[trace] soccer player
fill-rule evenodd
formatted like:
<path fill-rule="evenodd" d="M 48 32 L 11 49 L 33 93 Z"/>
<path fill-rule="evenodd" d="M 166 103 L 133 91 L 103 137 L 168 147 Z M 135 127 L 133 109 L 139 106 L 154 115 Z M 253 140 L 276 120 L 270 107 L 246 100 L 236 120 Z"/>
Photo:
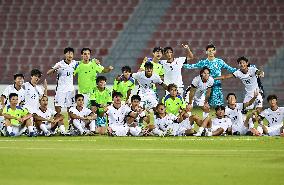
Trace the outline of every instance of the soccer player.
<path fill-rule="evenodd" d="M 48 69 L 47 75 L 49 75 L 55 72 L 56 70 L 57 74 L 57 84 L 56 89 L 55 100 L 54 104 L 55 106 L 55 110 L 59 115 L 61 112 L 61 108 L 67 108 L 67 111 L 73 106 L 75 102 L 74 98 L 75 94 L 75 89 L 73 83 L 73 76 L 75 68 L 78 63 L 74 60 L 73 59 L 74 53 L 74 49 L 69 47 L 64 49 L 64 51 L 65 59 L 58 62 L 49 70 Z"/>
<path fill-rule="evenodd" d="M 88 104 L 90 94 L 95 87 L 96 85 L 96 81 L 97 73 L 107 73 L 114 69 L 113 68 L 112 66 L 104 67 L 103 67 L 97 59 L 90 59 L 91 53 L 92 52 L 90 48 L 83 48 L 81 51 L 82 60 L 80 62 L 75 71 L 75 75 L 78 75 L 78 88 L 79 93 L 84 95 L 84 105 L 87 106 Z"/>
<path fill-rule="evenodd" d="M 33 114 L 34 113 L 36 112 L 39 106 L 39 97 L 43 95 L 47 95 L 47 82 L 45 79 L 43 86 L 37 84 L 40 80 L 42 75 L 42 72 L 37 69 L 33 69 L 31 72 L 31 78 L 30 82 L 25 82 L 23 85 L 23 87 L 25 91 L 25 99 L 24 97 L 25 102 L 23 107 L 28 109 L 29 113 Z"/>
<path fill-rule="evenodd" d="M 147 62 L 144 66 L 145 66 L 145 71 L 141 71 L 136 73 L 133 73 L 132 76 L 138 83 L 138 93 L 137 93 L 141 98 L 141 102 L 143 103 L 143 107 L 149 110 L 150 109 L 154 108 L 158 103 L 157 97 L 154 88 L 153 90 L 153 85 L 157 83 L 163 86 L 164 89 L 167 90 L 167 85 L 163 83 L 163 82 L 159 76 L 157 74 L 153 73 L 153 65 L 151 62 Z"/>
<path fill-rule="evenodd" d="M 261 134 L 265 134 L 271 136 L 280 136 L 278 135 L 284 136 L 283 128 L 284 128 L 283 124 L 284 116 L 284 107 L 279 107 L 277 103 L 277 98 L 279 98 L 275 95 L 269 95 L 267 98 L 267 100 L 269 104 L 270 107 L 262 111 L 259 115 L 259 119 L 258 121 L 259 125 L 257 128 L 257 129 L 260 133 Z M 263 121 L 264 117 L 268 122 L 268 126 L 264 125 Z"/>
<path fill-rule="evenodd" d="M 98 76 L 96 80 L 97 85 L 95 89 L 93 89 L 93 91 L 90 96 L 90 103 L 89 101 L 91 108 L 92 111 L 97 113 L 96 126 L 96 132 L 100 134 L 105 134 L 106 128 L 106 117 L 104 113 L 105 108 L 112 103 L 112 94 L 111 90 L 106 87 L 106 82 L 107 80 L 105 76 Z"/>
<path fill-rule="evenodd" d="M 160 103 L 159 103 L 156 108 L 155 110 L 154 121 L 155 128 L 154 128 L 153 132 L 155 135 L 164 136 L 168 135 L 177 136 L 191 135 L 195 133 L 194 132 L 191 125 L 187 122 L 183 122 L 183 117 L 181 116 L 178 117 L 172 114 L 168 114 L 166 111 L 166 108 L 164 104 Z"/>
<path fill-rule="evenodd" d="M 174 58 L 174 55 L 173 48 L 169 47 L 165 47 L 164 50 L 164 55 L 166 59 L 167 60 L 161 60 L 160 64 L 161 63 L 164 69 L 164 81 L 166 85 L 173 84 L 173 83 L 177 85 L 179 94 L 183 97 L 183 90 L 184 86 L 182 78 L 181 70 L 184 64 L 191 59 L 193 59 L 193 55 L 188 45 L 186 45 L 182 44 L 182 46 L 185 50 L 187 54 L 187 56 L 186 57 L 182 57 Z"/>
<path fill-rule="evenodd" d="M 184 68 L 189 69 L 193 69 L 207 67 L 210 69 L 210 74 L 213 78 L 221 76 L 221 69 L 225 69 L 232 73 L 236 71 L 236 69 L 231 67 L 225 63 L 222 59 L 218 58 L 215 57 L 216 52 L 216 48 L 213 44 L 209 44 L 206 48 L 207 59 L 200 60 L 200 61 L 194 64 L 184 64 Z M 224 103 L 224 99 L 222 91 L 221 82 L 220 80 L 215 80 L 209 100 L 209 102 L 210 106 L 223 105 Z"/>
<path fill-rule="evenodd" d="M 245 87 L 246 95 L 245 93 L 244 103 L 249 101 L 254 96 L 254 92 L 256 91 L 260 91 L 259 85 L 258 87 L 258 82 L 257 78 L 259 77 L 263 77 L 264 76 L 264 72 L 254 67 L 250 67 L 249 60 L 245 57 L 241 57 L 237 59 L 237 61 L 240 68 L 240 69 L 231 74 L 223 75 L 219 77 L 215 78 L 216 79 L 226 79 L 234 77 L 238 78 L 241 80 Z M 261 94 L 259 93 L 258 96 L 253 104 L 247 107 L 247 109 L 253 109 L 255 106 L 259 114 L 261 112 L 263 104 L 263 99 Z"/>
<path fill-rule="evenodd" d="M 121 70 L 122 71 L 122 75 L 120 75 L 116 78 L 114 82 L 113 89 L 114 91 L 122 93 L 123 97 L 123 101 L 127 102 L 131 93 L 135 86 L 135 81 L 131 76 L 131 68 L 128 66 L 123 66 Z"/>
<path fill-rule="evenodd" d="M 210 96 L 212 92 L 211 90 L 213 86 L 214 82 L 214 80 L 210 75 L 210 69 L 204 66 L 200 72 L 200 75 L 194 78 L 192 82 L 190 87 L 186 91 L 190 90 L 188 100 L 189 106 L 193 106 L 193 102 L 195 102 L 203 111 L 203 120 L 208 116 L 210 111 L 210 107 L 208 103 Z"/>
<path fill-rule="evenodd" d="M 129 127 L 129 131 L 132 136 L 136 136 L 145 135 L 150 132 L 153 128 L 152 125 L 149 125 L 150 121 L 150 114 L 146 115 L 146 111 L 140 106 L 140 103 L 141 99 L 139 95 L 133 95 L 131 98 L 131 102 L 130 109 L 133 113 L 132 112 L 132 117 L 131 115 L 127 115 L 126 117 L 126 121 Z M 143 121 L 145 121 L 147 125 L 143 130 L 144 124 L 143 126 Z"/>
<path fill-rule="evenodd" d="M 91 134 L 91 135 L 95 133 L 96 129 L 95 119 L 97 118 L 97 115 L 95 114 L 89 109 L 85 107 L 84 106 L 84 96 L 81 94 L 76 94 L 75 96 L 76 106 L 70 108 L 69 111 L 70 116 L 72 123 L 75 128 L 79 130 L 79 135 L 86 135 Z"/>
<path fill-rule="evenodd" d="M 129 127 L 126 122 L 125 120 L 126 116 L 128 116 L 135 117 L 137 113 L 136 113 L 132 111 L 131 110 L 128 105 L 124 104 L 121 103 L 122 98 L 122 94 L 119 92 L 114 92 L 112 98 L 113 96 L 113 101 L 112 105 L 111 105 L 106 108 L 106 112 L 108 117 L 108 133 L 112 136 L 127 136 L 129 133 Z"/>
<path fill-rule="evenodd" d="M 18 94 L 12 92 L 9 96 L 9 102 L 10 104 L 6 106 L 3 110 L 4 120 L 5 118 L 4 122 L 7 132 L 8 136 L 18 136 L 25 132 L 26 128 L 28 128 L 30 138 L 31 137 L 36 136 L 32 122 L 31 118 L 32 116 L 28 111 L 28 110 L 19 106 L 17 106 L 18 102 Z"/>
<path fill-rule="evenodd" d="M 247 121 L 246 119 L 245 121 L 242 112 L 242 110 L 247 107 L 254 103 L 254 102 L 258 96 L 258 92 L 254 92 L 254 97 L 247 102 L 243 103 L 237 103 L 237 98 L 235 94 L 233 93 L 229 93 L 226 98 L 228 104 L 225 108 L 225 115 L 230 118 L 232 123 L 232 127 L 231 129 L 232 135 L 258 135 L 258 133 L 256 129 L 254 129 L 254 125 L 253 122 L 249 122 L 249 117 L 247 117 Z"/>
<path fill-rule="evenodd" d="M 44 95 L 40 98 L 40 106 L 37 112 L 33 114 L 34 122 L 38 130 L 38 131 L 42 131 L 45 136 L 50 136 L 54 133 L 56 128 L 58 127 L 60 131 L 60 134 L 64 136 L 67 135 L 68 135 L 65 128 L 63 118 L 64 120 L 64 116 L 49 108 L 48 107 L 48 97 Z"/>
<path fill-rule="evenodd" d="M 219 136 L 225 134 L 227 130 L 232 124 L 231 119 L 226 117 L 225 116 L 225 108 L 223 105 L 219 105 L 215 107 L 216 114 L 216 118 L 212 118 L 208 117 L 204 120 L 198 131 L 195 135 L 196 136 L 201 136 L 204 130 L 205 130 L 205 135 L 208 136 Z"/>
<path fill-rule="evenodd" d="M 5 107 L 5 105 L 9 105 L 9 100 L 8 98 L 11 93 L 15 93 L 18 94 L 18 99 L 19 101 L 17 105 L 22 105 L 24 102 L 25 91 L 22 86 L 24 82 L 24 75 L 22 74 L 15 74 L 14 77 L 14 84 L 12 85 L 7 86 L 3 92 L 1 96 L 1 103 L 2 107 Z"/>
<path fill-rule="evenodd" d="M 144 58 L 142 63 L 140 67 L 140 70 L 143 71 L 145 70 L 145 63 L 149 62 L 153 64 L 153 70 L 154 74 L 156 74 L 162 78 L 163 78 L 164 74 L 164 70 L 162 65 L 161 65 L 160 61 L 163 55 L 163 48 L 161 47 L 155 47 L 153 50 L 153 58 L 148 58 L 146 57 Z"/>

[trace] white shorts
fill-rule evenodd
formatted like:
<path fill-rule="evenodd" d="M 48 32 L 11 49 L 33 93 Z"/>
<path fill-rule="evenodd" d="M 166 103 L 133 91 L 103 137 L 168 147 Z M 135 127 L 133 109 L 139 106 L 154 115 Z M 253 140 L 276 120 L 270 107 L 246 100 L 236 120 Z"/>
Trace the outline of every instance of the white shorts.
<path fill-rule="evenodd" d="M 256 108 L 263 107 L 263 98 L 260 93 L 257 97 L 253 104 L 249 105 L 251 106 L 246 107 L 247 110 L 250 110 Z M 253 97 L 253 96 L 246 94 L 244 99 L 243 103 L 249 102 Z"/>
<path fill-rule="evenodd" d="M 138 135 L 142 132 L 142 128 L 138 126 L 134 127 L 129 127 L 129 131 L 132 136 L 140 136 Z"/>
<path fill-rule="evenodd" d="M 280 132 L 282 125 L 276 125 L 274 126 L 270 126 L 272 127 L 264 126 L 266 127 L 268 131 L 268 135 L 271 136 L 278 136 L 282 133 Z"/>
<path fill-rule="evenodd" d="M 240 132 L 240 135 L 246 135 L 246 133 L 250 130 L 248 128 L 243 125 L 235 125 L 232 127 L 232 131 L 233 133 L 237 131 Z"/>
<path fill-rule="evenodd" d="M 16 135 L 14 136 L 19 136 L 23 134 L 27 128 L 28 127 L 16 126 L 12 126 L 12 132 Z"/>
<path fill-rule="evenodd" d="M 55 101 L 54 99 L 55 106 L 60 106 L 62 108 L 66 108 L 74 106 L 75 102 L 75 91 L 61 92 L 57 91 L 55 95 Z"/>
<path fill-rule="evenodd" d="M 113 132 L 111 133 L 115 136 L 127 136 L 128 130 L 129 132 L 129 127 L 126 125 L 118 125 L 110 124 L 109 126 L 112 130 Z"/>
<path fill-rule="evenodd" d="M 171 129 L 172 129 L 171 135 L 176 136 L 182 136 L 184 135 L 186 130 L 188 130 L 187 126 L 186 128 L 184 124 L 180 123 L 175 123 L 168 128 Z"/>
<path fill-rule="evenodd" d="M 200 107 L 203 106 L 204 106 L 205 98 L 205 96 L 203 95 L 200 97 L 193 96 L 195 97 L 193 97 L 192 106 L 195 104 Z M 186 101 L 188 104 L 189 100 L 189 92 L 186 97 Z"/>
<path fill-rule="evenodd" d="M 140 106 L 146 109 L 150 109 L 155 108 L 158 104 L 157 98 L 155 93 L 144 93 L 146 94 L 139 93 L 140 98 L 141 96 L 141 101 Z"/>

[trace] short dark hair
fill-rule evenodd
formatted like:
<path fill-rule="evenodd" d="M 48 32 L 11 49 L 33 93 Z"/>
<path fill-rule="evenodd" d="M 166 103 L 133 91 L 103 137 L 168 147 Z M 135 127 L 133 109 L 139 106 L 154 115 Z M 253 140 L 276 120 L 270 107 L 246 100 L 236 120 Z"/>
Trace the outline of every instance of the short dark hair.
<path fill-rule="evenodd" d="M 24 78 L 24 75 L 22 74 L 18 73 L 14 75 L 14 80 L 16 80 L 16 78 L 20 77 Z"/>
<path fill-rule="evenodd" d="M 89 51 L 91 55 L 91 51 L 92 52 L 90 48 L 83 48 L 81 49 L 81 53 L 82 55 L 84 51 L 89 50 Z"/>
<path fill-rule="evenodd" d="M 119 96 L 119 97 L 123 97 L 122 93 L 115 91 L 114 91 L 112 95 L 112 98 Z"/>
<path fill-rule="evenodd" d="M 206 47 L 206 51 L 210 48 L 214 48 L 215 51 L 216 49 L 215 45 L 212 44 L 208 44 Z"/>
<path fill-rule="evenodd" d="M 177 90 L 177 85 L 172 83 L 173 84 L 169 84 L 168 86 L 168 90 L 169 92 L 172 88 L 176 88 Z"/>
<path fill-rule="evenodd" d="M 131 68 L 128 66 L 123 66 L 121 69 L 122 72 L 126 71 L 124 72 L 130 72 L 131 74 Z"/>
<path fill-rule="evenodd" d="M 31 69 L 31 76 L 38 76 L 40 78 L 42 76 L 42 72 L 41 71 L 37 69 L 33 69 L 32 71 Z"/>
<path fill-rule="evenodd" d="M 70 47 L 68 47 L 64 49 L 64 54 L 69 53 L 67 52 L 72 52 L 74 55 L 74 49 Z"/>
<path fill-rule="evenodd" d="M 161 47 L 156 47 L 154 48 L 153 49 L 153 53 L 161 51 L 163 54 L 163 48 Z"/>
<path fill-rule="evenodd" d="M 81 94 L 76 94 L 75 97 L 75 101 L 79 100 L 77 99 L 81 97 L 84 99 L 84 96 Z"/>
<path fill-rule="evenodd" d="M 154 69 L 153 68 L 153 64 L 150 62 L 146 62 L 144 66 L 146 70 L 146 68 Z"/>
<path fill-rule="evenodd" d="M 274 94 L 270 95 L 268 95 L 267 99 L 268 103 L 270 100 L 276 99 L 277 101 L 278 97 Z"/>
<path fill-rule="evenodd" d="M 131 102 L 135 100 L 141 101 L 141 97 L 138 95 L 133 95 L 131 98 Z"/>
<path fill-rule="evenodd" d="M 224 110 L 225 112 L 225 106 L 221 105 L 217 105 L 215 108 L 216 113 L 218 110 Z"/>
<path fill-rule="evenodd" d="M 209 68 L 205 66 L 205 67 L 202 68 L 200 72 L 200 77 L 204 71 L 207 70 L 208 70 L 210 74 L 210 69 Z"/>
<path fill-rule="evenodd" d="M 173 48 L 171 47 L 165 47 L 164 49 L 164 53 L 168 51 L 166 50 L 171 50 L 173 53 Z"/>
<path fill-rule="evenodd" d="M 9 96 L 9 100 L 11 100 L 11 98 L 16 96 L 17 98 L 18 96 L 18 94 L 16 93 L 10 93 Z"/>
<path fill-rule="evenodd" d="M 235 96 L 236 100 L 237 98 L 235 93 L 228 93 L 226 97 L 226 100 L 228 100 L 229 96 L 232 96 L 230 95 Z"/>
<path fill-rule="evenodd" d="M 248 63 L 248 59 L 244 56 L 242 56 L 237 59 L 237 63 L 240 63 L 241 60 L 246 61 L 244 62 Z"/>
<path fill-rule="evenodd" d="M 106 83 L 107 79 L 105 76 L 98 76 L 96 79 L 96 84 L 97 84 L 101 81 L 105 81 Z"/>

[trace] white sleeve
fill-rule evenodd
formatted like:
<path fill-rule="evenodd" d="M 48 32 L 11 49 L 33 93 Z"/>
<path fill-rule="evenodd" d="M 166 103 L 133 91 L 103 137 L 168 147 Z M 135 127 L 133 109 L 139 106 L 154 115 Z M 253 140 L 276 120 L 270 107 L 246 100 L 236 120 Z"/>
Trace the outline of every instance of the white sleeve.
<path fill-rule="evenodd" d="M 3 95 L 7 98 L 5 99 L 9 99 L 10 90 L 10 86 L 9 86 L 7 87 L 6 87 L 2 94 Z"/>
<path fill-rule="evenodd" d="M 69 112 L 73 112 L 71 113 L 76 114 L 75 108 L 73 107 L 72 106 L 69 110 Z"/>
<path fill-rule="evenodd" d="M 259 115 L 264 118 L 265 118 L 268 113 L 268 110 L 266 109 L 262 111 Z"/>
<path fill-rule="evenodd" d="M 90 109 L 86 108 L 86 114 L 87 116 L 91 114 L 92 112 Z"/>
<path fill-rule="evenodd" d="M 211 88 L 212 87 L 214 83 L 214 79 L 211 77 L 208 79 L 210 80 L 208 84 L 208 88 Z"/>
<path fill-rule="evenodd" d="M 177 60 L 177 64 L 182 67 L 184 63 L 185 63 L 187 58 L 185 57 L 179 57 L 175 60 Z"/>
<path fill-rule="evenodd" d="M 195 77 L 192 81 L 193 82 L 191 84 L 195 87 L 199 86 L 198 85 L 198 80 L 199 82 L 198 77 Z"/>
<path fill-rule="evenodd" d="M 51 109 L 51 112 L 52 116 L 56 115 L 57 113 L 55 110 Z"/>
<path fill-rule="evenodd" d="M 51 68 L 53 69 L 58 68 L 56 67 L 60 66 L 60 62 L 58 62 Z"/>
<path fill-rule="evenodd" d="M 239 72 L 241 71 L 238 70 L 236 71 L 233 73 L 232 73 L 234 77 L 239 78 Z"/>
<path fill-rule="evenodd" d="M 37 87 L 36 85 L 36 89 L 37 89 L 40 96 L 44 95 L 44 89 L 42 85 L 38 85 Z"/>
<path fill-rule="evenodd" d="M 258 70 L 258 69 L 254 67 L 250 67 L 250 69 L 253 75 L 256 75 L 256 73 Z"/>
<path fill-rule="evenodd" d="M 155 77 L 153 81 L 155 83 L 162 84 L 163 82 L 160 77 L 161 76 L 159 76 L 155 74 L 152 74 L 156 76 Z"/>
<path fill-rule="evenodd" d="M 139 72 L 135 73 L 134 74 L 133 72 L 132 77 L 137 80 L 141 78 L 139 77 L 141 76 Z"/>

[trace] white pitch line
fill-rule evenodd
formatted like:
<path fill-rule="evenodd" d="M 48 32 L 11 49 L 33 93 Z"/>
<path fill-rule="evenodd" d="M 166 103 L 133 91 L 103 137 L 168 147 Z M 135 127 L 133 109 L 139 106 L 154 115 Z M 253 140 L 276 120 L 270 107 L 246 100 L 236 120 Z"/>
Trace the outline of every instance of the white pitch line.
<path fill-rule="evenodd" d="M 27 150 L 57 150 L 76 151 L 145 151 L 160 152 L 164 151 L 173 152 L 223 152 L 268 152 L 268 153 L 275 152 L 284 152 L 284 150 L 278 149 L 279 150 L 272 149 L 274 150 L 246 150 L 226 149 L 203 149 L 205 150 L 199 149 L 172 149 L 166 148 L 162 149 L 144 148 L 128 148 L 130 149 L 124 148 L 104 148 L 106 149 L 98 148 L 63 148 L 45 147 L 41 147 L 37 148 L 33 147 L 26 147 L 22 148 L 18 147 L 0 147 L 0 149 Z"/>

